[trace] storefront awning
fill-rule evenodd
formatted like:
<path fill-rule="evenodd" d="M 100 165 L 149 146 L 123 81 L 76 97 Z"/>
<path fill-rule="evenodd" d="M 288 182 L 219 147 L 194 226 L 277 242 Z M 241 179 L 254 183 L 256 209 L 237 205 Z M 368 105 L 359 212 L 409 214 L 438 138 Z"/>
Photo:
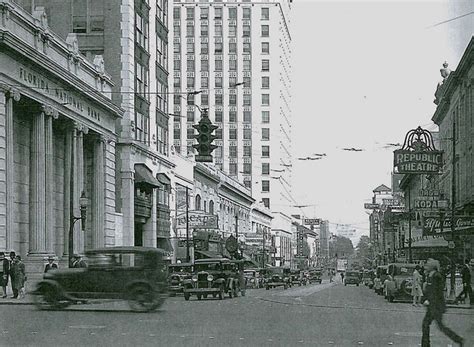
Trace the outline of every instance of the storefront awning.
<path fill-rule="evenodd" d="M 151 170 L 144 164 L 135 164 L 134 169 L 135 167 L 135 183 L 138 184 L 144 184 L 152 187 L 155 188 L 160 186 L 160 182 L 155 178 L 154 178 Z"/>
<path fill-rule="evenodd" d="M 162 173 L 158 173 L 157 176 L 157 180 L 164 185 L 168 185 L 169 186 L 171 185 L 171 181 L 169 177 L 166 174 Z"/>
<path fill-rule="evenodd" d="M 429 239 L 416 241 L 412 243 L 412 248 L 416 248 L 433 247 L 448 247 L 448 241 L 447 241 L 442 238 L 432 238 L 434 239 Z"/>
<path fill-rule="evenodd" d="M 173 248 L 169 238 L 165 237 L 157 237 L 157 247 L 164 250 L 168 252 L 172 252 L 173 250 Z"/>
<path fill-rule="evenodd" d="M 204 258 L 223 258 L 223 257 L 220 253 L 209 251 L 196 251 L 194 252 L 200 254 L 204 256 Z"/>

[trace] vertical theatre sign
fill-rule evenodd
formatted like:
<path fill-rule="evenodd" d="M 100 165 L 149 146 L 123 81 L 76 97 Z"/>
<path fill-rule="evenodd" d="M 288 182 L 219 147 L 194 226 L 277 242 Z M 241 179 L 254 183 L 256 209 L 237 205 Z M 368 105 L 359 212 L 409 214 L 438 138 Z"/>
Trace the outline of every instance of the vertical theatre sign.
<path fill-rule="evenodd" d="M 396 173 L 405 174 L 439 174 L 443 164 L 443 151 L 436 150 L 432 135 L 429 131 L 428 131 L 419 127 L 409 131 L 406 135 L 402 149 L 396 150 L 394 152 L 394 169 Z"/>

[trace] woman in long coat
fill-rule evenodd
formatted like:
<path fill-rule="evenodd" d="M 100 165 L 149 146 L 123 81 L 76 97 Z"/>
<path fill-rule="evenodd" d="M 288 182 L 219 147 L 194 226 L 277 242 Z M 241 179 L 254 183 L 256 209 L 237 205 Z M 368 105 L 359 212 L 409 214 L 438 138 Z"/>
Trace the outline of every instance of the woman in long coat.
<path fill-rule="evenodd" d="M 13 294 L 13 298 L 17 298 L 19 293 L 22 292 L 22 288 L 24 287 L 25 279 L 26 279 L 25 272 L 25 264 L 21 261 L 21 257 L 20 256 L 16 256 L 14 262 L 12 263 L 10 271 L 12 275 L 11 277 L 12 279 L 12 283 L 11 283 L 14 295 Z"/>
<path fill-rule="evenodd" d="M 413 306 L 417 306 L 420 302 L 422 295 L 423 297 L 422 286 L 422 277 L 419 271 L 420 271 L 420 267 L 421 266 L 417 265 L 413 273 L 412 291 L 413 301 Z"/>

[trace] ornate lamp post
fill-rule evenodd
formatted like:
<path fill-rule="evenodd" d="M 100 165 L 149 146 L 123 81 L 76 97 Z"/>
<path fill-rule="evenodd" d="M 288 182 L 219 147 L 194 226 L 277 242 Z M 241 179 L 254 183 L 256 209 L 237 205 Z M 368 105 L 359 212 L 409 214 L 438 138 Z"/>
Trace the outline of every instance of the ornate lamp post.
<path fill-rule="evenodd" d="M 71 212 L 69 232 L 68 253 L 69 263 L 69 267 L 72 267 L 74 248 L 74 226 L 77 221 L 80 220 L 82 221 L 81 226 L 84 231 L 86 221 L 87 209 L 88 200 L 86 196 L 84 191 L 82 191 L 81 196 L 79 200 L 80 210 L 80 217 L 74 216 L 74 212 L 72 207 L 73 205 L 73 201 L 71 197 Z"/>

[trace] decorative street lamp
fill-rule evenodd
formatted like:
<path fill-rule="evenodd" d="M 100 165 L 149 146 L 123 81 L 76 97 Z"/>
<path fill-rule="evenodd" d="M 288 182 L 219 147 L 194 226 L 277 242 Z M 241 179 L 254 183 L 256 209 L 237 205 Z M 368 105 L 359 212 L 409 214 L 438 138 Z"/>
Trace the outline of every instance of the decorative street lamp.
<path fill-rule="evenodd" d="M 87 209 L 88 200 L 86 196 L 84 191 L 82 191 L 81 196 L 79 200 L 80 210 L 80 217 L 75 217 L 74 212 L 72 207 L 73 205 L 73 201 L 71 197 L 71 212 L 69 232 L 68 252 L 69 262 L 69 267 L 72 267 L 73 260 L 74 246 L 74 226 L 77 221 L 80 220 L 82 221 L 81 226 L 82 230 L 84 231 L 86 221 Z"/>

